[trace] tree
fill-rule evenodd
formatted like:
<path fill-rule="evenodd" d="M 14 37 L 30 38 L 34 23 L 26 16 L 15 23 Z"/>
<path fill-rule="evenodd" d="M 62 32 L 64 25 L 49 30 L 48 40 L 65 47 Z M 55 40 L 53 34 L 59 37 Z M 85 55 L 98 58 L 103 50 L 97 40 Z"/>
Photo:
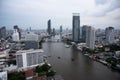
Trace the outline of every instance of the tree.
<path fill-rule="evenodd" d="M 91 54 L 95 54 L 96 53 L 95 50 L 87 48 L 85 48 L 84 46 L 83 51 L 87 52 Z"/>
<path fill-rule="evenodd" d="M 9 60 L 8 63 L 9 66 L 11 64 L 16 65 L 16 60 Z"/>
<path fill-rule="evenodd" d="M 47 73 L 44 71 L 40 72 L 37 74 L 40 76 L 45 76 Z"/>
<path fill-rule="evenodd" d="M 12 72 L 14 73 L 9 73 L 8 76 L 8 80 L 25 80 L 24 73 L 25 72 Z"/>
<path fill-rule="evenodd" d="M 41 50 L 42 46 L 42 41 L 43 40 L 39 41 L 39 47 Z"/>
<path fill-rule="evenodd" d="M 105 60 L 113 66 L 116 66 L 117 62 L 114 58 L 110 57 L 111 58 L 108 58 Z"/>
<path fill-rule="evenodd" d="M 113 52 L 119 50 L 120 50 L 120 46 L 119 46 L 115 44 L 112 44 L 103 46 L 104 48 L 107 47 L 111 49 L 109 50 Z"/>
<path fill-rule="evenodd" d="M 45 63 L 46 64 L 41 65 L 43 66 L 38 66 L 35 68 L 35 72 L 37 72 L 39 76 L 45 76 L 43 75 L 50 76 L 54 76 L 56 72 L 52 70 L 51 71 L 51 66 Z"/>
<path fill-rule="evenodd" d="M 42 66 L 37 66 L 35 69 L 35 71 L 39 73 L 40 72 L 48 72 L 50 69 L 52 67 L 47 64 L 43 64 Z"/>
<path fill-rule="evenodd" d="M 52 70 L 50 70 L 47 74 L 48 78 L 50 76 L 54 76 L 56 72 Z"/>
<path fill-rule="evenodd" d="M 47 65 L 49 64 L 45 64 L 41 66 L 42 70 L 48 72 L 51 67 L 52 66 Z"/>

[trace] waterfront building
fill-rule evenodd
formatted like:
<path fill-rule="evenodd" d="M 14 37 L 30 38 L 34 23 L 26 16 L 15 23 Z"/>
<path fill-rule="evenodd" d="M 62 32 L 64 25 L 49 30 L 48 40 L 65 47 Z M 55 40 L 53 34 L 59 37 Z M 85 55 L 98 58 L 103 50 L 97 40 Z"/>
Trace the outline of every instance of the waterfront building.
<path fill-rule="evenodd" d="M 73 13 L 72 28 L 72 40 L 75 42 L 79 42 L 80 38 L 80 18 L 79 13 Z"/>
<path fill-rule="evenodd" d="M 35 32 L 23 32 L 21 36 L 21 41 L 25 42 L 24 43 L 24 49 L 38 49 L 39 47 L 39 35 L 34 33 Z"/>
<path fill-rule="evenodd" d="M 49 18 L 47 25 L 48 26 L 47 31 L 48 34 L 51 35 L 51 20 Z"/>
<path fill-rule="evenodd" d="M 87 25 L 83 25 L 82 28 L 82 42 L 85 43 L 86 42 L 86 38 L 87 28 L 88 26 Z"/>
<path fill-rule="evenodd" d="M 86 39 L 86 46 L 91 49 L 94 49 L 95 43 L 95 29 L 93 27 L 89 26 L 88 28 L 87 26 Z"/>
<path fill-rule="evenodd" d="M 39 42 L 37 41 L 24 41 L 24 48 L 25 50 L 32 49 L 39 49 Z"/>
<path fill-rule="evenodd" d="M 42 53 L 43 53 L 43 50 L 41 49 L 37 49 L 35 50 L 32 49 L 28 50 L 23 50 L 17 51 L 16 56 L 17 67 L 20 69 L 24 69 L 31 68 L 44 63 L 44 57 Z"/>
<path fill-rule="evenodd" d="M 22 36 L 21 39 L 23 41 L 39 41 L 39 35 L 34 33 L 35 32 L 23 32 L 21 36 Z"/>

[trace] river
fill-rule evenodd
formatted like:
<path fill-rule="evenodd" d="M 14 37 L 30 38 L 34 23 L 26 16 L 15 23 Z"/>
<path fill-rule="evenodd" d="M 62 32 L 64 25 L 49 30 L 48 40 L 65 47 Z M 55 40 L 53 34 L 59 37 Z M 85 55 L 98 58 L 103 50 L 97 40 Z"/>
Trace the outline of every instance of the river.
<path fill-rule="evenodd" d="M 64 43 L 60 42 L 46 42 L 44 43 L 43 44 L 44 54 L 48 56 L 48 61 L 52 66 L 54 70 L 56 70 L 57 73 L 55 74 L 60 74 L 63 78 L 65 80 L 120 80 L 120 73 L 117 72 L 112 70 L 100 63 L 92 60 L 85 56 L 78 50 L 77 49 L 72 47 L 68 48 L 66 48 Z M 75 60 L 72 60 L 73 59 Z"/>

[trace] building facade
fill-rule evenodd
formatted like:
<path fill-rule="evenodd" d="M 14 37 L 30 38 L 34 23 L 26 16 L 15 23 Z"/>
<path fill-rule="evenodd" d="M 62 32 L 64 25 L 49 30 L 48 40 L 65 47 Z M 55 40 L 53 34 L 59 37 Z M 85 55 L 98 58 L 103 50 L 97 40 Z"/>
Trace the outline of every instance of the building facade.
<path fill-rule="evenodd" d="M 19 27 L 17 26 L 19 25 L 14 25 L 13 29 L 14 28 L 15 31 L 16 29 L 19 34 L 19 38 L 21 39 L 21 31 Z"/>
<path fill-rule="evenodd" d="M 55 28 L 53 28 L 52 33 L 53 37 L 54 36 L 56 35 L 56 31 Z"/>
<path fill-rule="evenodd" d="M 109 44 L 111 44 L 115 42 L 115 31 L 113 27 L 107 27 L 105 31 L 106 38 L 106 42 Z"/>
<path fill-rule="evenodd" d="M 47 31 L 50 36 L 51 34 L 51 20 L 49 19 L 47 24 L 48 26 L 48 27 Z"/>
<path fill-rule="evenodd" d="M 95 29 L 93 27 L 89 26 L 88 28 L 87 26 L 86 37 L 86 46 L 90 49 L 94 49 L 95 45 Z"/>
<path fill-rule="evenodd" d="M 30 32 L 32 31 L 28 32 L 30 31 L 26 32 L 22 32 L 21 39 L 22 42 L 23 40 L 24 44 L 24 49 L 28 49 L 26 50 L 31 49 L 39 49 L 39 35 L 34 33 L 35 32 Z"/>
<path fill-rule="evenodd" d="M 6 38 L 6 27 L 4 26 L 5 27 L 1 27 L 0 30 L 0 40 L 2 38 Z"/>
<path fill-rule="evenodd" d="M 44 63 L 44 57 L 42 53 L 44 51 L 40 49 L 35 49 L 37 50 L 26 50 L 18 51 L 16 55 L 16 57 L 17 67 L 21 69 L 31 68 L 41 64 Z"/>
<path fill-rule="evenodd" d="M 73 13 L 73 17 L 72 24 L 73 28 L 72 29 L 72 40 L 75 42 L 79 42 L 80 38 L 80 18 L 79 13 Z"/>
<path fill-rule="evenodd" d="M 35 32 L 22 32 L 21 39 L 23 41 L 39 41 L 39 35 L 34 33 Z"/>
<path fill-rule="evenodd" d="M 13 41 L 14 41 L 18 42 L 20 39 L 19 34 L 17 30 L 18 29 L 14 29 L 14 31 L 12 37 Z"/>
<path fill-rule="evenodd" d="M 7 71 L 3 71 L 5 72 L 0 72 L 0 80 L 8 80 Z"/>
<path fill-rule="evenodd" d="M 86 43 L 84 42 L 86 42 L 86 38 L 87 28 L 88 26 L 87 25 L 83 25 L 82 28 L 82 42 Z"/>
<path fill-rule="evenodd" d="M 60 34 L 63 32 L 62 28 L 62 24 L 60 27 Z"/>

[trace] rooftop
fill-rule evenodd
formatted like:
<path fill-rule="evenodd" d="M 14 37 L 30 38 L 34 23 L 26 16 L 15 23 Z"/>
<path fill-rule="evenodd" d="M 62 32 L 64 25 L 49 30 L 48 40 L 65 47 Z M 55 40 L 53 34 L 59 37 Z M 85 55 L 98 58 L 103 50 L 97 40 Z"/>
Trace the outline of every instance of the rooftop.
<path fill-rule="evenodd" d="M 30 49 L 28 50 L 21 50 L 17 51 L 17 54 L 28 53 L 30 53 L 33 52 L 31 53 L 36 52 L 40 53 L 38 52 L 43 53 L 44 52 L 43 49 Z"/>
<path fill-rule="evenodd" d="M 73 13 L 73 16 L 79 16 L 81 14 L 79 13 Z"/>

